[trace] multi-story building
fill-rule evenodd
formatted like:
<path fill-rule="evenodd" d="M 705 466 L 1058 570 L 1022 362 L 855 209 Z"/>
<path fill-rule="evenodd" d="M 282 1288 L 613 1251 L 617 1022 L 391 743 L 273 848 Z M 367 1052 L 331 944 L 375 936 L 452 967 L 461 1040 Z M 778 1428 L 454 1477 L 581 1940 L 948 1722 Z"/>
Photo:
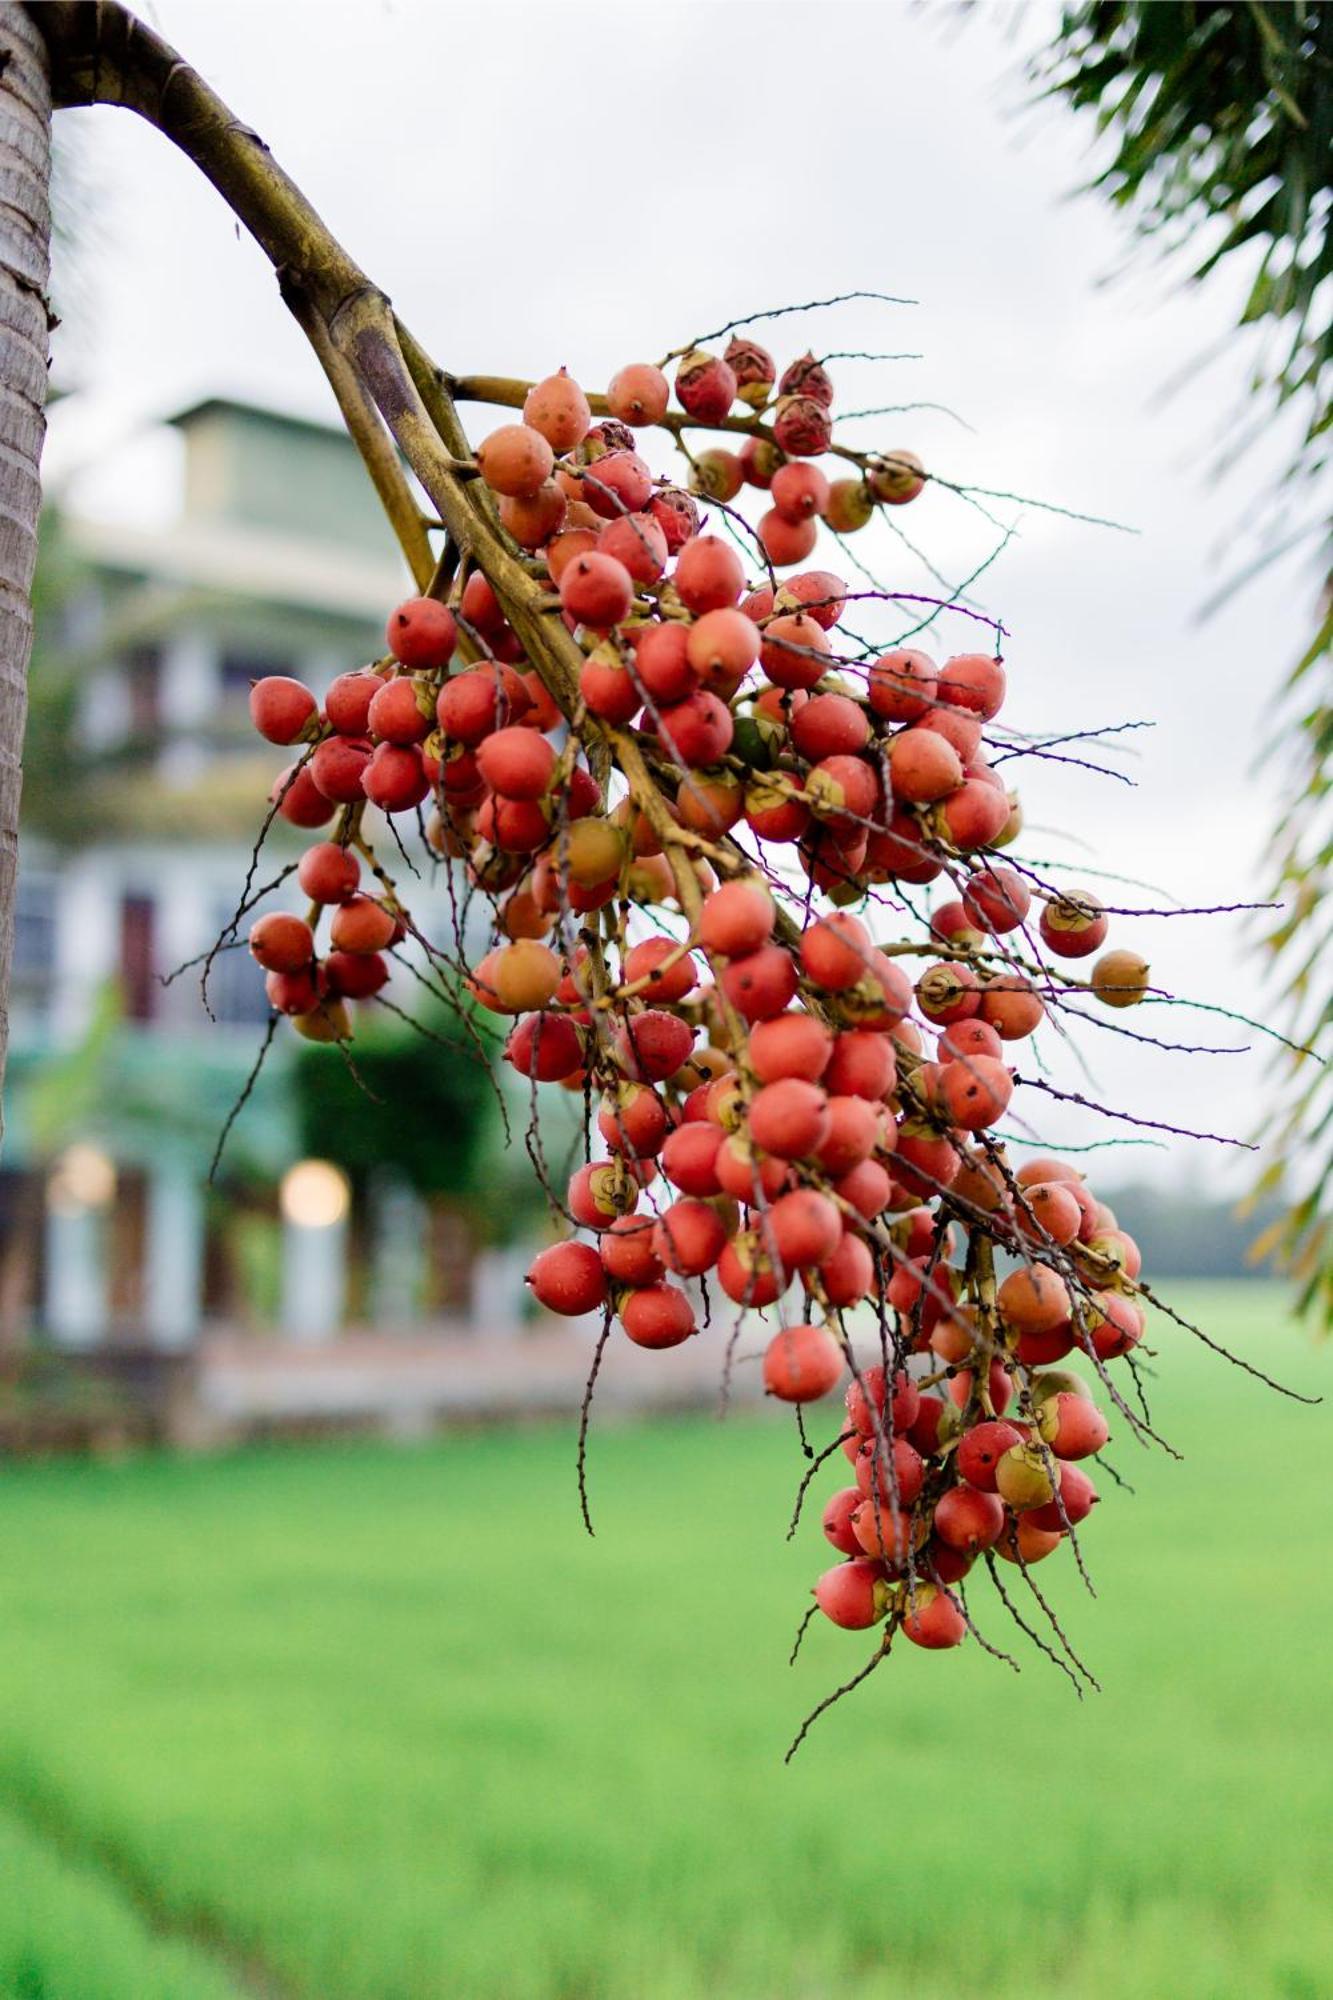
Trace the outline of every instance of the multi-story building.
<path fill-rule="evenodd" d="M 268 1016 L 261 975 L 242 944 L 215 958 L 205 1012 L 197 967 L 166 984 L 163 977 L 206 950 L 234 912 L 281 755 L 253 735 L 246 706 L 252 679 L 290 672 L 316 688 L 382 652 L 384 615 L 405 589 L 405 574 L 354 451 L 340 430 L 216 398 L 174 417 L 184 456 L 179 514 L 162 530 L 67 515 L 61 517 L 58 601 L 38 614 L 34 728 L 21 859 L 6 1138 L 0 1169 L 0 1327 L 41 1330 L 55 1343 L 189 1345 L 202 1325 L 273 1321 L 295 1332 L 328 1331 L 351 1309 L 364 1320 L 377 1302 L 400 1323 L 425 1310 L 467 1309 L 468 1232 L 437 1214 L 423 1217 L 389 1166 L 376 1182 L 369 1221 L 331 1169 L 280 1182 L 302 1152 L 292 1090 L 292 1038 L 281 1035 L 231 1139 L 218 1188 L 207 1180 L 217 1135 L 251 1068 Z M 269 881 L 300 850 L 281 821 L 258 859 L 255 885 Z M 59 727 L 42 731 L 50 676 L 59 678 Z"/>

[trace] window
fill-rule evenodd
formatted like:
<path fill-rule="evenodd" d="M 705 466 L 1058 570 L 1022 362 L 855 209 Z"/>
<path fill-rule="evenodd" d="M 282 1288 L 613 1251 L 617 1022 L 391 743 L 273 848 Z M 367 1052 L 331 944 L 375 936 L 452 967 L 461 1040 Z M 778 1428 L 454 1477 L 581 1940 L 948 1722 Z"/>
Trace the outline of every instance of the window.
<path fill-rule="evenodd" d="M 128 701 L 128 720 L 130 734 L 137 737 L 154 735 L 158 730 L 161 722 L 162 653 L 160 647 L 154 644 L 142 644 L 130 648 L 125 657 L 125 678 Z"/>
<path fill-rule="evenodd" d="M 239 1027 L 261 1026 L 267 1021 L 270 1011 L 264 984 L 264 974 L 245 946 L 252 917 L 248 915 L 239 926 L 238 941 L 217 955 L 210 970 L 208 985 L 209 1004 L 217 1023 Z M 216 935 L 231 920 L 232 910 L 227 909 L 218 916 L 212 935 Z"/>
<path fill-rule="evenodd" d="M 126 1018 L 135 1022 L 146 1023 L 155 1019 L 158 990 L 154 962 L 155 910 L 153 900 L 147 896 L 125 895 L 120 902 L 120 974 Z"/>
<path fill-rule="evenodd" d="M 48 1003 L 54 978 L 56 938 L 56 878 L 26 871 L 21 866 L 17 886 L 12 987 L 14 999 L 40 1009 Z"/>

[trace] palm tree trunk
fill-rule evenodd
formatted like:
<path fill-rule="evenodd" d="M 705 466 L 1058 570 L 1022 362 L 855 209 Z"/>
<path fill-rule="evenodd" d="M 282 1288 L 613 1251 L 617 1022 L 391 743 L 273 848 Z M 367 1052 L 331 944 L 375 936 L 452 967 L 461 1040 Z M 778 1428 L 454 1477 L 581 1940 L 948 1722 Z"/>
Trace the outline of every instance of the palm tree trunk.
<path fill-rule="evenodd" d="M 22 742 L 26 707 L 26 678 L 32 642 L 31 584 L 35 562 L 40 495 L 39 462 L 45 427 L 49 319 L 46 293 L 49 271 L 50 223 L 49 195 L 51 108 L 48 66 L 43 42 L 27 6 L 0 0 L 0 1086 L 2 1090 L 8 1039 L 8 999 L 14 937 Z"/>

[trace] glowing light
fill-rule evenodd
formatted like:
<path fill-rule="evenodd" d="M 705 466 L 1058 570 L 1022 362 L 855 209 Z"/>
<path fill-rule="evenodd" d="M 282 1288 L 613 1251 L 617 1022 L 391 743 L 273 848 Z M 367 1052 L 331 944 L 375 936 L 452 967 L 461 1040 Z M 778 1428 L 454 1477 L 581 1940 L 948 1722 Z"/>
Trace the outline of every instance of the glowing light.
<path fill-rule="evenodd" d="M 286 1221 L 298 1227 L 315 1229 L 331 1227 L 344 1219 L 350 1206 L 350 1188 L 345 1175 L 332 1163 L 315 1158 L 296 1163 L 282 1178 L 279 1194 L 281 1212 Z"/>
<path fill-rule="evenodd" d="M 116 1170 L 113 1161 L 95 1146 L 81 1142 L 70 1145 L 56 1163 L 49 1178 L 47 1189 L 48 1207 L 56 1214 L 74 1216 L 108 1206 L 114 1198 L 116 1190 Z"/>

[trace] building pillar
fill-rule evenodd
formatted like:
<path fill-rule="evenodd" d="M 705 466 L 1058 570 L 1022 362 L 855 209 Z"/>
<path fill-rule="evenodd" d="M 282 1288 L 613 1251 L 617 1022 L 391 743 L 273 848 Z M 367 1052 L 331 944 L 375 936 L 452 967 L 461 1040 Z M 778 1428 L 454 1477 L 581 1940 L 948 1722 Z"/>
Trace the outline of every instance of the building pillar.
<path fill-rule="evenodd" d="M 193 1343 L 200 1325 L 205 1227 L 203 1191 L 184 1162 L 167 1162 L 149 1173 L 145 1285 L 145 1320 L 152 1345 L 165 1349 L 183 1348 Z"/>
<path fill-rule="evenodd" d="M 421 1316 L 427 1220 L 423 1204 L 413 1190 L 403 1182 L 386 1176 L 373 1187 L 371 1211 L 373 1234 L 371 1312 L 375 1325 L 403 1328 L 417 1324 Z"/>
<path fill-rule="evenodd" d="M 44 1322 L 53 1340 L 70 1350 L 96 1347 L 106 1336 L 108 1304 L 103 1219 L 100 1209 L 62 1204 L 48 1207 L 45 1228 L 46 1276 Z"/>
<path fill-rule="evenodd" d="M 286 1220 L 283 1225 L 283 1251 L 281 1319 L 283 1332 L 295 1341 L 312 1343 L 335 1338 L 342 1326 L 346 1289 L 347 1228 L 345 1219 L 313 1225 Z"/>
<path fill-rule="evenodd" d="M 508 1248 L 483 1250 L 478 1254 L 475 1265 L 470 1330 L 477 1337 L 492 1341 L 511 1339 L 522 1332 L 529 1294 L 525 1286 L 526 1273 L 532 1257 L 531 1246 L 522 1249 Z"/>

